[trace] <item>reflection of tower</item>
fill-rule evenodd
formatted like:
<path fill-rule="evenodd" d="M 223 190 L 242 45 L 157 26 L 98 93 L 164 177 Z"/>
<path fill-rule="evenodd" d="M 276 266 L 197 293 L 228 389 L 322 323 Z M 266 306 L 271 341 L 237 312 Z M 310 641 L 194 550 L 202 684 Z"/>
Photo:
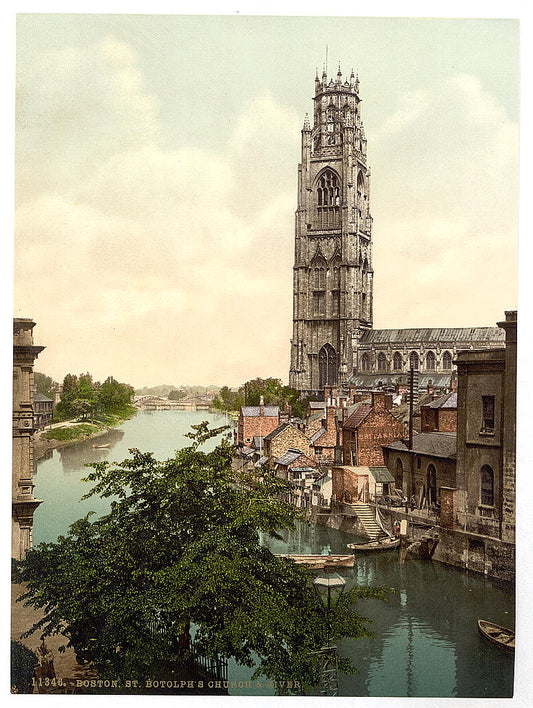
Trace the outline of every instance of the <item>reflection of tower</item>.
<path fill-rule="evenodd" d="M 34 416 L 33 403 L 34 381 L 33 368 L 35 360 L 44 347 L 34 345 L 32 331 L 35 324 L 31 319 L 15 318 L 13 322 L 13 455 L 12 482 L 12 558 L 21 559 L 32 545 L 33 525 L 33 513 L 41 502 L 33 496 L 33 481 L 34 465 L 33 448 Z"/>
<path fill-rule="evenodd" d="M 340 66 L 336 78 L 328 81 L 325 69 L 320 80 L 316 75 L 313 127 L 306 115 L 302 131 L 302 152 L 299 170 L 296 224 L 293 301 L 293 334 L 291 349 L 290 385 L 300 391 L 313 392 L 321 391 L 326 385 L 341 384 L 352 372 L 353 346 L 357 346 L 358 331 L 372 327 L 372 305 L 373 283 L 370 203 L 370 171 L 367 165 L 366 142 L 361 115 L 358 80 L 353 74 L 343 82 Z"/>

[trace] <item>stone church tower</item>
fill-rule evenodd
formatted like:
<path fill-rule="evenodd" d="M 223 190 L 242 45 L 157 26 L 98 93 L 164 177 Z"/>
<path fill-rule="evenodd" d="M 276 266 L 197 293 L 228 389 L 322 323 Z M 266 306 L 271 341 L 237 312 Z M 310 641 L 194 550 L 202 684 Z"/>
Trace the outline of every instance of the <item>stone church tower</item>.
<path fill-rule="evenodd" d="M 351 375 L 354 358 L 354 346 L 361 332 L 372 327 L 373 293 L 372 248 L 372 219 L 370 211 L 370 172 L 367 162 L 367 148 L 362 119 L 358 80 L 353 73 L 343 82 L 340 66 L 336 78 L 328 81 L 326 71 L 315 78 L 314 114 L 312 127 L 307 114 L 303 125 L 301 163 L 298 169 L 298 204 L 296 214 L 295 253 L 293 291 L 293 333 L 289 382 L 292 387 L 306 393 L 317 393 L 327 385 L 340 385 Z"/>

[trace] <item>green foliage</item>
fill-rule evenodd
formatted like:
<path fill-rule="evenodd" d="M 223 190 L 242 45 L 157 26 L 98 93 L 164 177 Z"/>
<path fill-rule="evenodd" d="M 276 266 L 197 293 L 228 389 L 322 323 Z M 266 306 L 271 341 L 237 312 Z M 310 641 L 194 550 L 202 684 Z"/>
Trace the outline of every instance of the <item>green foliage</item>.
<path fill-rule="evenodd" d="M 175 389 L 171 391 L 170 391 L 167 398 L 170 400 L 180 400 L 185 397 L 186 397 L 187 393 L 182 389 Z"/>
<path fill-rule="evenodd" d="M 37 391 L 43 395 L 53 400 L 54 400 L 55 395 L 58 385 L 52 378 L 42 373 L 38 372 L 34 372 L 34 381 Z"/>
<path fill-rule="evenodd" d="M 32 680 L 34 671 L 34 667 L 38 664 L 38 659 L 34 652 L 19 642 L 11 640 L 11 688 L 12 692 L 25 694 L 32 693 Z"/>
<path fill-rule="evenodd" d="M 261 397 L 265 405 L 276 405 L 283 409 L 290 405 L 293 416 L 303 417 L 307 403 L 307 399 L 302 399 L 299 392 L 288 386 L 284 386 L 280 379 L 270 378 L 265 379 L 257 378 L 244 383 L 236 392 L 226 386 L 222 387 L 214 402 L 214 407 L 219 410 L 238 411 L 243 405 L 254 406 L 260 405 Z"/>
<path fill-rule="evenodd" d="M 58 421 L 76 418 L 83 420 L 98 418 L 102 420 L 109 415 L 118 415 L 123 418 L 131 415 L 131 404 L 134 393 L 133 387 L 118 382 L 112 377 L 108 377 L 103 383 L 94 382 L 91 373 L 77 375 L 67 374 L 64 379 L 61 399 L 56 407 L 54 419 Z"/>
<path fill-rule="evenodd" d="M 69 532 L 54 543 L 41 543 L 16 564 L 14 582 L 26 583 L 25 603 L 40 609 L 44 617 L 32 628 L 46 635 L 62 631 L 81 661 L 94 661 L 102 678 L 141 679 L 155 675 L 161 662 L 180 661 L 180 639 L 185 625 L 196 627 L 196 649 L 206 656 L 224 655 L 250 667 L 257 663 L 257 673 L 276 680 L 297 680 L 316 685 L 319 674 L 316 647 L 323 644 L 327 621 L 310 583 L 311 574 L 285 558 L 278 558 L 260 543 L 260 532 L 276 536 L 280 529 L 293 527 L 301 512 L 280 499 L 292 486 L 268 472 L 233 470 L 231 446 L 223 442 L 210 452 L 201 451 L 200 445 L 226 428 L 210 431 L 205 422 L 194 427 L 190 444 L 166 461 L 157 461 L 152 454 L 130 449 L 131 457 L 119 463 L 97 462 L 86 479 L 94 485 L 86 497 L 96 495 L 111 499 L 111 511 L 101 518 L 86 517 L 71 525 Z M 367 621 L 359 616 L 352 605 L 346 604 L 335 627 L 346 637 L 369 636 Z"/>
<path fill-rule="evenodd" d="M 52 439 L 62 441 L 70 441 L 82 439 L 90 436 L 99 430 L 99 426 L 88 423 L 75 425 L 53 428 L 42 435 L 43 439 Z"/>

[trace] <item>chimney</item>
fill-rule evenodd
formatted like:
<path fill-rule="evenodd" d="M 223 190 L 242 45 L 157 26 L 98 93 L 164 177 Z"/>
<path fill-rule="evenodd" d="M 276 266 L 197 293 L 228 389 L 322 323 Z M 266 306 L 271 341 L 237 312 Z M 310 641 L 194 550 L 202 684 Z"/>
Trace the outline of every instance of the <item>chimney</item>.
<path fill-rule="evenodd" d="M 372 406 L 375 410 L 380 411 L 386 410 L 386 393 L 379 391 L 381 392 L 372 392 L 371 397 Z"/>

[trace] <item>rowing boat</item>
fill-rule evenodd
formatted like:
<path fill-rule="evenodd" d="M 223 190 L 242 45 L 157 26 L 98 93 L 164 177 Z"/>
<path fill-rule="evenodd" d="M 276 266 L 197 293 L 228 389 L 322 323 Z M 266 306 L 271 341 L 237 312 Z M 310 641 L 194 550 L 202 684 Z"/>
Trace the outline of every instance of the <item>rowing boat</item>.
<path fill-rule="evenodd" d="M 515 633 L 511 630 L 494 623 L 480 619 L 478 622 L 478 629 L 482 636 L 492 643 L 508 651 L 515 651 Z"/>
<path fill-rule="evenodd" d="M 308 555 L 286 554 L 276 554 L 277 556 L 293 560 L 296 564 L 305 566 L 309 568 L 322 569 L 326 566 L 329 567 L 352 567 L 354 564 L 354 558 L 353 554 L 343 555 Z"/>
<path fill-rule="evenodd" d="M 348 548 L 353 551 L 379 551 L 388 550 L 396 548 L 400 545 L 400 539 L 389 537 L 385 537 L 385 538 L 370 542 L 358 544 L 347 544 Z"/>

